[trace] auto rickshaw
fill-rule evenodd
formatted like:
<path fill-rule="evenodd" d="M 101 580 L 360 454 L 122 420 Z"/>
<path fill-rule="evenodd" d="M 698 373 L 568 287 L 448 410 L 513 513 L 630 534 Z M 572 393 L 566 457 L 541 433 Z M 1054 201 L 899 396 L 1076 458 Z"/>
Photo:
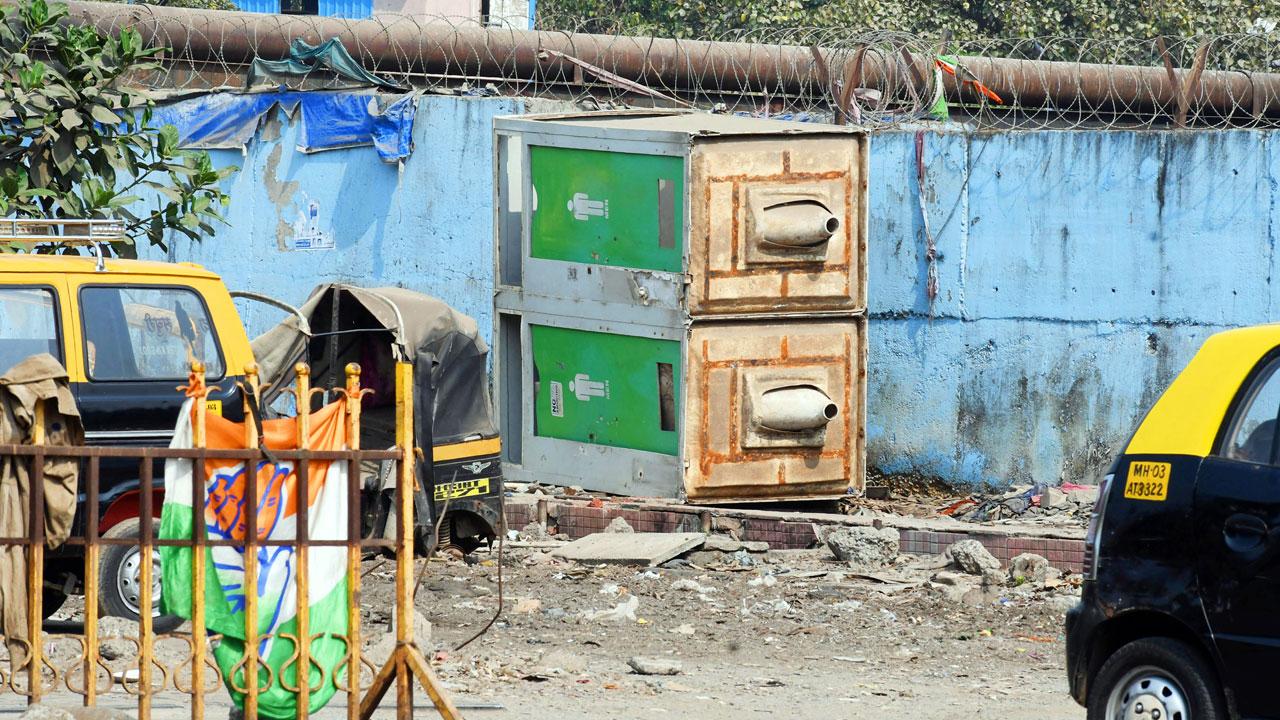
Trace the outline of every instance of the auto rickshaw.
<path fill-rule="evenodd" d="M 394 447 L 394 365 L 401 361 L 413 363 L 415 387 L 414 424 L 418 449 L 432 448 L 419 456 L 416 497 L 419 548 L 469 553 L 503 532 L 500 438 L 492 415 L 487 364 L 488 346 L 480 336 L 476 322 L 436 298 L 401 288 L 366 288 L 329 283 L 316 288 L 297 313 L 251 342 L 261 372 L 263 414 L 289 413 L 294 399 L 284 391 L 293 383 L 295 363 L 308 362 L 316 387 L 342 387 L 346 365 L 356 362 L 361 368 L 361 385 L 374 391 L 362 399 L 361 448 Z M 364 536 L 390 536 L 394 531 L 393 494 L 395 475 L 391 468 L 372 465 L 362 468 Z M 332 398 L 318 397 L 311 401 L 320 404 Z"/>

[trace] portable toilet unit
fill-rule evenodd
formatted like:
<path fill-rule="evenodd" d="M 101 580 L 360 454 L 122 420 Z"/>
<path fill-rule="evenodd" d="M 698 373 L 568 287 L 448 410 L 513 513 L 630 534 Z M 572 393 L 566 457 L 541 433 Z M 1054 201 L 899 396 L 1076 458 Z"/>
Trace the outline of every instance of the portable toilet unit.
<path fill-rule="evenodd" d="M 853 129 L 686 111 L 648 110 L 506 117 L 495 120 L 496 367 L 506 478 L 636 496 L 677 497 L 694 503 L 834 498 L 862 485 L 865 472 L 867 136 Z"/>

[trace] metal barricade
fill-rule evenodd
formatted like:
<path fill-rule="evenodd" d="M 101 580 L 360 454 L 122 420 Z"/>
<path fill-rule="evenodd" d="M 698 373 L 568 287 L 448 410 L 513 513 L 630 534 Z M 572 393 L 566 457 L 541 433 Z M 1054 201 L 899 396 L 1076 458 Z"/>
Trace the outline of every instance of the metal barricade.
<path fill-rule="evenodd" d="M 189 385 L 177 388 L 193 399 L 193 448 L 149 448 L 46 445 L 44 434 L 44 404 L 37 403 L 31 445 L 0 445 L 0 454 L 30 459 L 27 537 L 0 537 L 0 549 L 17 545 L 25 549 L 28 638 L 36 641 L 17 641 L 27 658 L 15 667 L 0 670 L 0 688 L 25 696 L 29 705 L 62 691 L 80 695 L 84 706 L 94 707 L 104 695 L 118 690 L 136 696 L 138 719 L 149 720 L 155 695 L 172 690 L 190 697 L 190 718 L 205 718 L 207 695 L 222 692 L 223 674 L 211 655 L 211 640 L 205 631 L 206 549 L 219 546 L 242 549 L 246 588 L 256 588 L 259 547 L 289 547 L 295 552 L 296 634 L 282 637 L 295 648 L 297 686 L 284 688 L 296 697 L 298 718 L 308 717 L 310 694 L 317 690 L 311 681 L 313 635 L 309 626 L 308 549 L 319 547 L 346 548 L 347 635 L 327 635 L 345 641 L 346 652 L 333 676 L 321 671 L 320 683 L 329 682 L 344 696 L 349 720 L 371 718 L 394 681 L 396 717 L 407 719 L 414 715 L 414 679 L 421 683 L 441 718 L 461 718 L 413 637 L 414 544 L 413 366 L 404 362 L 396 365 L 396 448 L 381 451 L 360 449 L 360 398 L 371 391 L 360 388 L 360 367 L 346 367 L 346 387 L 334 390 L 346 402 L 345 450 L 309 450 L 310 398 L 321 390 L 310 388 L 310 370 L 304 363 L 297 366 L 297 450 L 270 450 L 275 459 L 295 463 L 296 540 L 261 539 L 256 502 L 245 502 L 247 527 L 243 541 L 208 537 L 204 502 L 193 501 L 191 539 L 157 539 L 153 515 L 154 461 L 178 458 L 192 461 L 192 498 L 206 497 L 206 459 L 244 460 L 247 467 L 266 458 L 256 424 L 257 366 L 245 368 L 245 449 L 207 448 L 204 368 L 196 362 Z M 102 459 L 137 459 L 140 484 L 141 613 L 137 660 L 128 673 L 114 673 L 102 659 L 97 605 L 100 557 L 104 546 L 136 544 L 132 539 L 99 536 L 99 478 Z M 84 548 L 84 621 L 82 634 L 42 634 L 45 536 L 43 468 L 46 457 L 80 458 L 85 533 L 66 542 Z M 364 550 L 393 549 L 395 556 L 395 649 L 383 667 L 376 667 L 361 655 L 361 562 Z M 192 549 L 191 635 L 156 635 L 153 630 L 152 549 L 166 546 Z M 309 537 L 307 520 L 309 465 L 313 460 L 347 464 L 346 540 L 317 540 Z M 397 468 L 396 504 L 398 521 L 394 539 L 361 539 L 360 461 L 393 461 Z M 244 696 L 244 718 L 258 717 L 258 694 L 273 681 L 259 654 L 258 628 L 257 592 L 245 591 L 245 659 L 234 667 L 232 687 Z M 156 640 L 187 642 L 189 653 L 175 668 L 157 662 L 154 651 Z M 78 642 L 79 655 L 63 668 L 53 665 L 44 652 L 48 643 Z M 245 498 L 258 498 L 256 472 L 246 472 Z M 362 668 L 369 671 L 373 682 L 361 686 Z"/>

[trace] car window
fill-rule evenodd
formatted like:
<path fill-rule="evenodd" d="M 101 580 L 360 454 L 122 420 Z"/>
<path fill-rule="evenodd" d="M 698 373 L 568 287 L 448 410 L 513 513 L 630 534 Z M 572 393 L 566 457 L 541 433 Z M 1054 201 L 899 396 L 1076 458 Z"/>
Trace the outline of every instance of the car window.
<path fill-rule="evenodd" d="M 223 362 L 208 313 L 200 297 L 191 289 L 166 287 L 94 286 L 81 289 L 82 322 L 85 338 L 86 365 L 89 378 L 96 381 L 149 380 L 182 380 L 189 372 L 192 360 L 200 360 L 205 364 L 207 377 L 215 378 L 223 376 Z"/>
<path fill-rule="evenodd" d="M 1273 360 L 1254 381 L 1247 399 L 1236 412 L 1224 448 L 1228 458 L 1269 465 L 1272 461 L 1273 441 L 1276 433 L 1277 419 L 1280 413 L 1280 360 Z"/>
<path fill-rule="evenodd" d="M 0 374 L 33 354 L 48 353 L 62 361 L 62 355 L 58 339 L 57 314 L 55 308 L 55 296 L 51 290 L 44 288 L 34 288 L 0 287 Z"/>

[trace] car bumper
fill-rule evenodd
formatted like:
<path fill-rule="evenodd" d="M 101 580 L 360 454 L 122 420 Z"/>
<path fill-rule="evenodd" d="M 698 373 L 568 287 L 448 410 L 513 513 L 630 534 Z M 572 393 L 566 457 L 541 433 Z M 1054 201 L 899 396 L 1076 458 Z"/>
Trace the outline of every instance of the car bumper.
<path fill-rule="evenodd" d="M 1091 600 L 1091 593 L 1086 590 L 1082 596 L 1082 601 L 1066 613 L 1065 625 L 1066 665 L 1070 694 L 1080 705 L 1085 705 L 1087 700 L 1089 673 L 1089 651 L 1096 629 L 1103 619 L 1102 613 Z"/>

